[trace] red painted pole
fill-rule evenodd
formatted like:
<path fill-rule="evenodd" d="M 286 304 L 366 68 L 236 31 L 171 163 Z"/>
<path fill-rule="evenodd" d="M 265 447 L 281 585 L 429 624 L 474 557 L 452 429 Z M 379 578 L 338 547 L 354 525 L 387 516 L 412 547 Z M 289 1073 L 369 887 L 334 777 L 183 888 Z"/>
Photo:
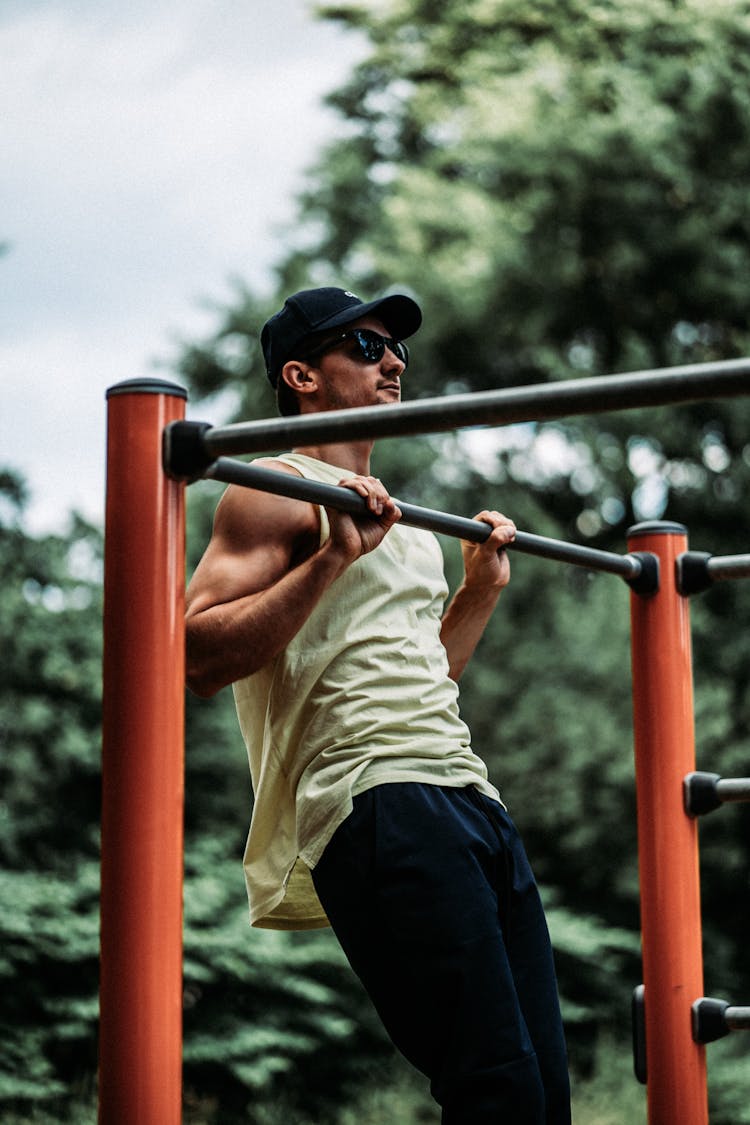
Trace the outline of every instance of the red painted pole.
<path fill-rule="evenodd" d="M 708 1125 L 705 1047 L 693 1042 L 691 1030 L 691 1004 L 703 994 L 702 948 L 697 825 L 683 810 L 683 778 L 695 768 L 692 666 L 688 602 L 676 590 L 675 559 L 688 548 L 685 527 L 665 522 L 640 524 L 630 530 L 628 550 L 656 554 L 660 567 L 660 588 L 654 595 L 631 595 L 633 697 L 641 904 L 642 949 L 645 1002 L 648 1120 L 651 1125 Z"/>
<path fill-rule="evenodd" d="M 99 1118 L 101 1125 L 178 1125 L 181 1119 L 184 692 L 184 607 L 185 547 L 184 486 L 167 478 L 161 467 L 161 435 L 166 424 L 184 417 L 185 391 L 161 380 L 143 379 L 117 384 L 108 391 L 107 487 L 105 537 L 103 706 Z"/>

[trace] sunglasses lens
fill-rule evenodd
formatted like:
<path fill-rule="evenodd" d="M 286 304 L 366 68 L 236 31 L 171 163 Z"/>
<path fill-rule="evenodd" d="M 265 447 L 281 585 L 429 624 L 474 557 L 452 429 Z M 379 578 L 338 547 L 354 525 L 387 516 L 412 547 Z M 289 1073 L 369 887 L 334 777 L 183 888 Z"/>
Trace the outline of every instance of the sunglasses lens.
<path fill-rule="evenodd" d="M 384 353 L 385 347 L 385 339 L 376 333 L 368 330 L 356 330 L 353 334 L 357 342 L 362 358 L 368 363 L 379 362 Z"/>
<path fill-rule="evenodd" d="M 405 368 L 408 366 L 409 355 L 407 346 L 402 341 L 392 341 L 390 345 L 399 360 L 403 363 Z"/>
<path fill-rule="evenodd" d="M 380 361 L 384 354 L 386 345 L 406 367 L 408 363 L 408 351 L 406 345 L 401 342 L 385 337 L 371 330 L 363 329 L 354 332 L 362 357 L 367 363 L 375 363 Z"/>

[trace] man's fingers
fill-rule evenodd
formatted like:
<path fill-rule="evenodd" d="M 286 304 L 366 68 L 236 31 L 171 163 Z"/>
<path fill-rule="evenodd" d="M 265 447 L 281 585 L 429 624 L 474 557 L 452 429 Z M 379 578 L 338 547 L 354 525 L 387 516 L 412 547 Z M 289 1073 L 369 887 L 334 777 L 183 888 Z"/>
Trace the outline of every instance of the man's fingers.
<path fill-rule="evenodd" d="M 500 512 L 493 510 L 485 510 L 477 514 L 474 518 L 491 526 L 492 530 L 485 543 L 491 543 L 495 550 L 503 548 L 514 540 L 516 533 L 516 528 L 514 522 Z"/>
<path fill-rule="evenodd" d="M 339 481 L 340 485 L 348 488 L 356 492 L 366 500 L 369 511 L 376 516 L 384 516 L 400 518 L 400 512 L 389 496 L 387 491 L 379 479 L 369 476 L 356 476 Z"/>

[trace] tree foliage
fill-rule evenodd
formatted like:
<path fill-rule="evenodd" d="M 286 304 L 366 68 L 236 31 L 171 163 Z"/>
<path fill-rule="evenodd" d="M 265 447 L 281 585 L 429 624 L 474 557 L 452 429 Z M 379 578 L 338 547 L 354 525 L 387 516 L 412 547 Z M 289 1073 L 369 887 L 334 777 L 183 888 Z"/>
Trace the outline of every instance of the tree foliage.
<path fill-rule="evenodd" d="M 97 1010 L 98 925 L 97 921 L 100 687 L 101 533 L 75 518 L 68 535 L 33 538 L 24 531 L 21 518 L 27 489 L 15 473 L 0 473 L 0 583 L 0 628 L 4 648 L 0 679 L 0 737 L 3 752 L 0 764 L 0 851 L 3 873 L 0 883 L 0 969 L 3 1000 L 0 1009 L 0 1105 L 54 1100 L 91 1087 L 96 1055 L 92 1034 Z"/>

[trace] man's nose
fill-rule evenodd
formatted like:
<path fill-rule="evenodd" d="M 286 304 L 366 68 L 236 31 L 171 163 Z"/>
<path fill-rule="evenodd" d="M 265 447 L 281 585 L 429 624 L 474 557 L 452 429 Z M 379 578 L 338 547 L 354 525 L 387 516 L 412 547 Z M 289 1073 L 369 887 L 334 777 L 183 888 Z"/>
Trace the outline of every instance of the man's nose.
<path fill-rule="evenodd" d="M 386 345 L 381 363 L 381 367 L 389 373 L 395 373 L 400 377 L 406 368 L 404 362 Z"/>

